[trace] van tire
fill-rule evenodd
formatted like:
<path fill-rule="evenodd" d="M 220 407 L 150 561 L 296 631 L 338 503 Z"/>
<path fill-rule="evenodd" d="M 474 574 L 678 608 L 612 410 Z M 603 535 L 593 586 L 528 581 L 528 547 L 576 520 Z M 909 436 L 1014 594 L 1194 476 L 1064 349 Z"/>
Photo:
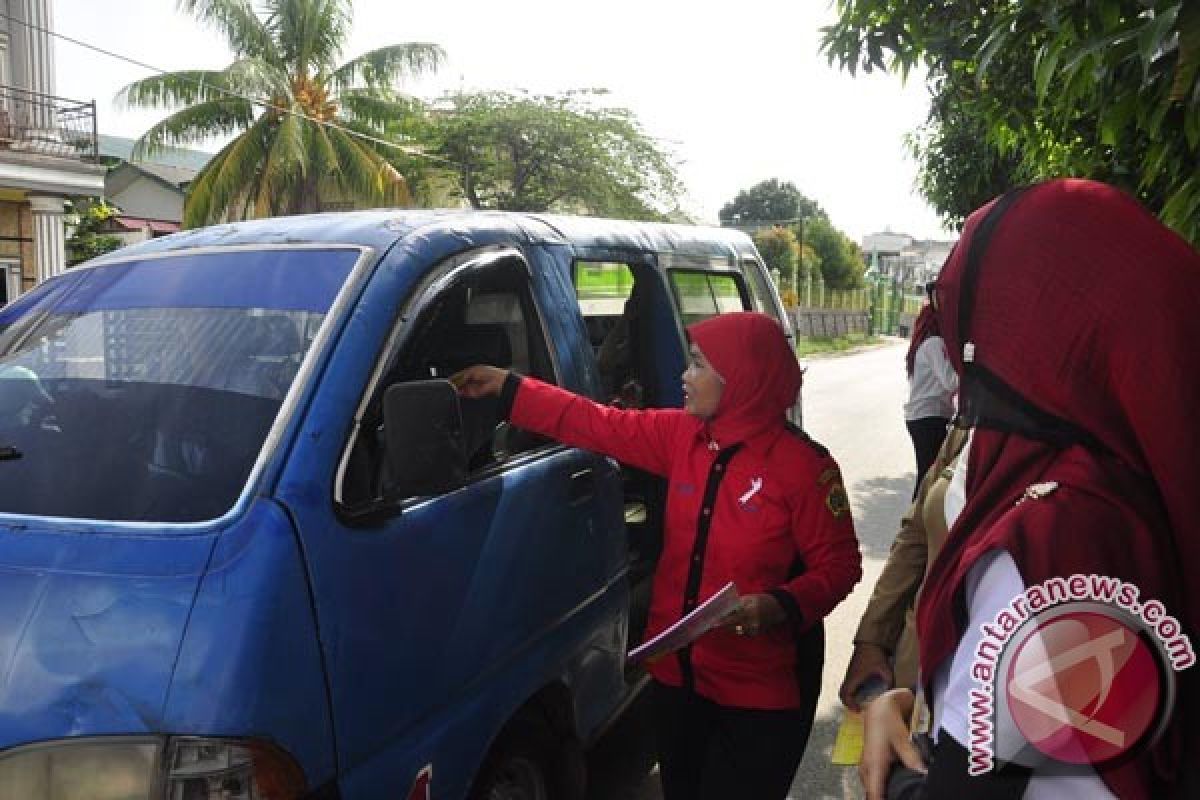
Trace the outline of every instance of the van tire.
<path fill-rule="evenodd" d="M 585 767 L 581 748 L 573 738 L 565 740 L 556 735 L 548 723 L 539 721 L 533 715 L 514 719 L 506 727 L 492 747 L 474 782 L 469 796 L 470 800 L 583 800 L 586 787 Z"/>

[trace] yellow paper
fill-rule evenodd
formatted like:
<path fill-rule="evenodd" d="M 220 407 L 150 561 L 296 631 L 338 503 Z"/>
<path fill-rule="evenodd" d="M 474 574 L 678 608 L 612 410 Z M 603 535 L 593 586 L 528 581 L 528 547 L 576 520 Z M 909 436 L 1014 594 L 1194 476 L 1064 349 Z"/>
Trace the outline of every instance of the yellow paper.
<path fill-rule="evenodd" d="M 832 750 L 831 761 L 834 766 L 851 766 L 858 765 L 862 756 L 864 740 L 864 728 L 862 716 L 859 712 L 845 710 L 842 721 L 838 729 Z"/>

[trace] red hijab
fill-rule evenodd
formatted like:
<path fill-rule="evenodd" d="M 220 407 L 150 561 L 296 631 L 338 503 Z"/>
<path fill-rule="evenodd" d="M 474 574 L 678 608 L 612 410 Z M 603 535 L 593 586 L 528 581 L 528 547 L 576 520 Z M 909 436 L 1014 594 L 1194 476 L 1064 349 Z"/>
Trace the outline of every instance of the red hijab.
<path fill-rule="evenodd" d="M 795 402 L 803 379 L 796 355 L 779 323 L 767 315 L 756 312 L 737 312 L 718 315 L 690 326 L 687 333 L 725 382 L 717 411 L 708 422 L 709 433 L 722 447 L 747 440 L 774 427 L 782 427 L 786 421 L 786 414 Z"/>
<path fill-rule="evenodd" d="M 941 336 L 937 314 L 931 302 L 922 307 L 915 320 L 908 350 L 906 356 L 906 365 L 907 375 L 911 378 L 914 372 L 916 352 L 929 336 Z"/>
<path fill-rule="evenodd" d="M 927 681 L 956 648 L 965 624 L 965 580 L 972 566 L 989 551 L 1003 549 L 1012 556 L 1026 586 L 1077 573 L 1111 575 L 1137 584 L 1144 598 L 1159 598 L 1195 643 L 1200 621 L 1200 590 L 1186 587 L 1183 570 L 1200 563 L 1200 421 L 1200 255 L 1130 198 L 1108 186 L 1089 181 L 1057 180 L 1026 189 L 997 220 L 978 262 L 977 282 L 963 286 L 969 252 L 991 205 L 969 218 L 960 244 L 941 273 L 937 286 L 941 325 L 950 358 L 963 374 L 965 344 L 959 318 L 965 297 L 969 307 L 967 338 L 973 346 L 973 365 L 963 376 L 962 397 L 968 411 L 983 389 L 1038 418 L 1064 421 L 1076 435 L 1039 436 L 1054 425 L 1022 424 L 977 420 L 969 457 L 965 505 L 927 577 L 917 612 L 922 670 Z M 1181 796 L 1183 790 L 1166 786 L 1200 755 L 1200 694 L 1195 667 L 1178 674 L 1179 696 L 1171 729 L 1150 752 L 1099 773 L 1120 797 Z M 1053 503 L 1016 503 L 1029 485 L 1052 480 L 1063 486 Z"/>

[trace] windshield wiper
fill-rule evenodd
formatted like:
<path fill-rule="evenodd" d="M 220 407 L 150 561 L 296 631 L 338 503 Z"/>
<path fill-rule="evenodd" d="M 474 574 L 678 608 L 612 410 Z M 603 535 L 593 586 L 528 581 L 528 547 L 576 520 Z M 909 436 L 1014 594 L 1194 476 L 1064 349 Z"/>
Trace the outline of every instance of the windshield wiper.
<path fill-rule="evenodd" d="M 0 448 L 0 461 L 7 460 L 15 460 L 22 457 L 24 454 L 15 447 L 7 445 L 2 445 Z"/>

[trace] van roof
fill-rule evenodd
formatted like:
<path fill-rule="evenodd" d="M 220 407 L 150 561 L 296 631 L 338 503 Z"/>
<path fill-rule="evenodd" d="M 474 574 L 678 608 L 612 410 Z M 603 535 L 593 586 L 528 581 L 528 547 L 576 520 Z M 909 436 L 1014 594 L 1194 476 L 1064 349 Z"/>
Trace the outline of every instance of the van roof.
<path fill-rule="evenodd" d="M 235 245 L 321 243 L 363 245 L 381 252 L 398 240 L 419 236 L 432 242 L 448 238 L 464 240 L 471 244 L 487 245 L 503 234 L 539 244 L 569 243 L 578 247 L 665 252 L 726 258 L 752 255 L 754 248 L 748 235 L 732 229 L 531 213 L 465 210 L 371 210 L 284 217 L 228 223 L 186 231 L 124 248 L 93 263 L 193 248 Z"/>

